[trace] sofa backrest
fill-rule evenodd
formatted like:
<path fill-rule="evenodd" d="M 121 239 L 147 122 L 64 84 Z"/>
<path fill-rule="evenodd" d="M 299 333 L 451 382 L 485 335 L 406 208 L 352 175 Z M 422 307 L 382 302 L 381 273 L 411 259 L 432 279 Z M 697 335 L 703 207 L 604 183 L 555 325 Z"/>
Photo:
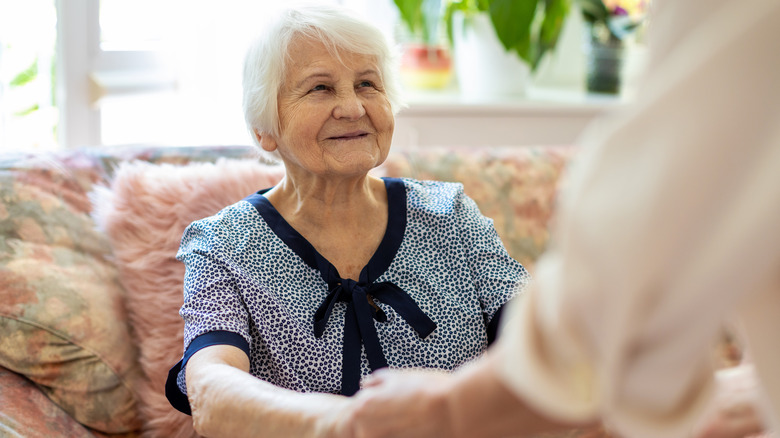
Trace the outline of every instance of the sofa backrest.
<path fill-rule="evenodd" d="M 154 436 L 191 436 L 191 422 L 169 406 L 162 393 L 166 367 L 178 361 L 182 346 L 182 326 L 178 316 L 184 267 L 174 259 L 179 239 L 187 223 L 208 215 L 254 191 L 276 183 L 284 170 L 278 165 L 260 164 L 253 148 L 238 146 L 184 148 L 143 146 L 112 149 L 86 149 L 38 154 L 0 155 L 0 339 L 16 340 L 0 342 L 0 365 L 34 380 L 51 398 L 83 424 L 104 432 L 115 433 L 136 429 L 142 424 Z M 507 147 L 478 149 L 434 148 L 419 150 L 393 150 L 384 164 L 374 171 L 375 175 L 460 182 L 485 215 L 491 218 L 509 253 L 533 272 L 533 264 L 548 242 L 548 221 L 552 213 L 560 176 L 573 151 L 567 147 Z M 89 366 L 98 368 L 91 375 L 83 372 Z"/>

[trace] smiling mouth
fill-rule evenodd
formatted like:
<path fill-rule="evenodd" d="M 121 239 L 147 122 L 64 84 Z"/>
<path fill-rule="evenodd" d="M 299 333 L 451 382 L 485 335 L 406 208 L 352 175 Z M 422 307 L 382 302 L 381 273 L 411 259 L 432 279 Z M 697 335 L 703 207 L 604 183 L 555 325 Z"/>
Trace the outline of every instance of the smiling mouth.
<path fill-rule="evenodd" d="M 347 140 L 356 139 L 368 136 L 369 134 L 366 132 L 361 131 L 357 132 L 347 133 L 346 134 L 338 136 L 329 137 L 329 139 L 334 140 Z"/>

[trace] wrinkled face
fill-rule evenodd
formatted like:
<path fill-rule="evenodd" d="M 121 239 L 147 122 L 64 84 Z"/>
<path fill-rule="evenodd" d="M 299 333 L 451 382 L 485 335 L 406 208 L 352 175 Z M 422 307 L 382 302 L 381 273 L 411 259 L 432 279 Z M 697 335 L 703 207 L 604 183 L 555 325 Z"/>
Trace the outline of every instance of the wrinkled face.
<path fill-rule="evenodd" d="M 383 162 L 390 148 L 394 126 L 394 118 L 384 90 L 378 67 L 373 57 L 346 52 L 340 53 L 341 59 L 334 58 L 322 43 L 310 39 L 298 38 L 290 46 L 287 73 L 278 95 L 278 106 L 281 134 L 277 137 L 261 133 L 260 146 L 269 151 L 278 150 L 289 172 L 306 172 L 322 176 L 339 176 L 362 175 Z"/>

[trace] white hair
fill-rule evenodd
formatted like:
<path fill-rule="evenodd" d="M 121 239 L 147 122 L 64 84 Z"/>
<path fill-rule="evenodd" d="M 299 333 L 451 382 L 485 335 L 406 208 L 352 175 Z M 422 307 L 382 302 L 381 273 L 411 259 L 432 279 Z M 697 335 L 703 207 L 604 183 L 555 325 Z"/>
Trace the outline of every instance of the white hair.
<path fill-rule="evenodd" d="M 324 4 L 305 4 L 281 9 L 262 29 L 249 48 L 244 61 L 243 84 L 243 107 L 246 123 L 254 142 L 259 142 L 254 131 L 278 137 L 280 129 L 277 97 L 285 76 L 289 56 L 288 49 L 292 41 L 299 37 L 306 37 L 323 43 L 334 57 L 340 59 L 339 51 L 343 51 L 375 57 L 383 87 L 394 115 L 403 106 L 397 74 L 398 49 L 390 45 L 384 34 L 377 27 L 342 7 Z"/>

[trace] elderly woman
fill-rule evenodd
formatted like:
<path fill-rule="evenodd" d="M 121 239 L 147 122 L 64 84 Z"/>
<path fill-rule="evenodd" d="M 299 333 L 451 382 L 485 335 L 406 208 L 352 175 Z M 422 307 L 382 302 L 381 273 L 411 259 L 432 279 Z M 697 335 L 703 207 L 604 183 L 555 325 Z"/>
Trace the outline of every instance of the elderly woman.
<path fill-rule="evenodd" d="M 260 191 L 210 217 L 191 224 L 184 234 L 178 256 L 186 265 L 184 292 L 185 350 L 182 360 L 171 370 L 166 391 L 174 407 L 193 415 L 194 427 L 203 435 L 266 436 L 327 435 L 350 403 L 345 396 L 358 392 L 361 378 L 380 368 L 423 367 L 452 370 L 482 354 L 491 340 L 503 305 L 527 283 L 527 271 L 507 254 L 490 221 L 481 214 L 459 184 L 373 177 L 367 173 L 382 163 L 388 155 L 394 128 L 394 112 L 400 107 L 392 53 L 382 33 L 370 24 L 330 5 L 284 10 L 264 31 L 247 53 L 244 75 L 244 107 L 247 124 L 259 148 L 278 155 L 285 167 L 285 176 L 275 187 Z"/>

